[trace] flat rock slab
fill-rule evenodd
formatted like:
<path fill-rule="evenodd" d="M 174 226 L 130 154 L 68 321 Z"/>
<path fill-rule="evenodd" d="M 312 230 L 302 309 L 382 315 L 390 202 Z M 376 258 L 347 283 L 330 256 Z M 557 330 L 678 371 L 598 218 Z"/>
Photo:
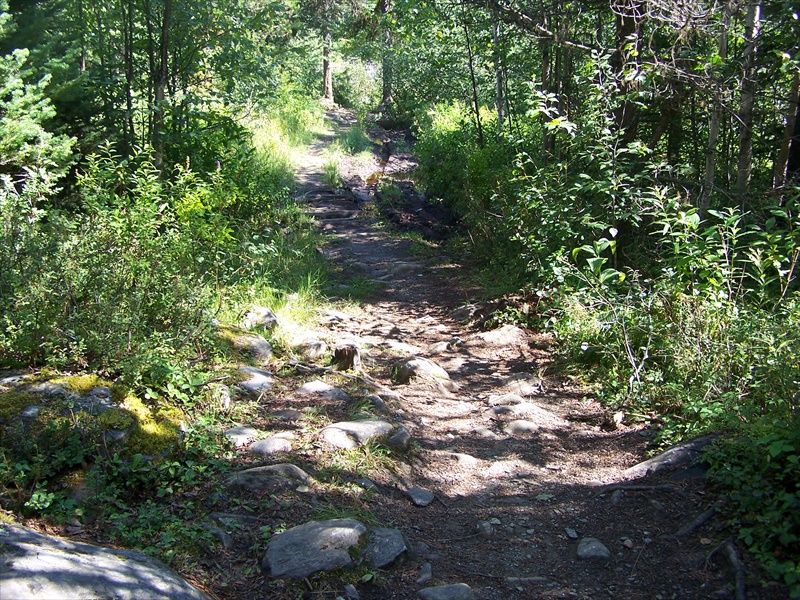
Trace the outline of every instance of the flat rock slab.
<path fill-rule="evenodd" d="M 417 598 L 421 600 L 473 600 L 475 596 L 473 590 L 467 584 L 461 583 L 456 584 L 430 587 L 417 591 Z"/>
<path fill-rule="evenodd" d="M 403 535 L 398 529 L 380 528 L 376 528 L 369 532 L 367 545 L 362 556 L 370 566 L 374 568 L 381 568 L 389 565 L 395 561 L 401 554 L 407 551 L 407 546 Z"/>
<path fill-rule="evenodd" d="M 475 334 L 468 339 L 467 346 L 477 343 L 493 346 L 519 346 L 527 344 L 527 336 L 523 330 L 518 327 L 511 325 L 505 325 L 497 329 Z"/>
<path fill-rule="evenodd" d="M 296 421 L 302 418 L 304 414 L 300 411 L 295 409 L 279 409 L 270 414 L 271 416 L 282 420 L 291 422 Z"/>
<path fill-rule="evenodd" d="M 543 381 L 538 377 L 523 373 L 518 373 L 504 380 L 503 385 L 505 389 L 508 393 L 516 394 L 525 397 L 541 394 L 544 390 Z"/>
<path fill-rule="evenodd" d="M 406 490 L 406 494 L 416 506 L 426 507 L 433 501 L 435 497 L 433 493 L 427 490 L 417 487 L 412 487 Z"/>
<path fill-rule="evenodd" d="M 303 384 L 296 392 L 299 395 L 303 395 L 318 396 L 324 399 L 329 400 L 341 401 L 346 402 L 350 400 L 350 396 L 340 389 L 330 385 L 320 380 L 315 380 Z"/>
<path fill-rule="evenodd" d="M 253 395 L 259 395 L 272 387 L 273 383 L 272 373 L 253 367 L 245 366 L 241 366 L 238 370 L 250 376 L 249 378 L 243 381 L 238 384 L 241 388 Z"/>
<path fill-rule="evenodd" d="M 230 440 L 236 448 L 244 447 L 257 438 L 261 433 L 260 431 L 252 427 L 246 426 L 238 426 L 229 429 L 224 432 L 224 436 Z"/>
<path fill-rule="evenodd" d="M 590 560 L 594 559 L 601 560 L 606 560 L 611 558 L 611 552 L 600 540 L 590 537 L 580 539 L 578 544 L 577 553 L 578 558 L 586 560 Z"/>
<path fill-rule="evenodd" d="M 501 405 L 495 406 L 490 410 L 495 417 L 501 419 L 523 419 L 534 422 L 540 426 L 552 429 L 570 427 L 569 422 L 555 414 L 534 404 L 524 401 L 519 403 L 510 405 Z"/>
<path fill-rule="evenodd" d="M 100 598 L 112 598 L 118 600 L 211 600 L 208 596 L 182 579 L 159 561 L 141 552 L 109 549 L 42 535 L 19 525 L 0 525 L 0 589 L 2 598 L 18 600 L 67 598 L 84 600 Z"/>
<path fill-rule="evenodd" d="M 491 406 L 511 406 L 516 404 L 520 404 L 525 402 L 524 398 L 518 394 L 510 393 L 505 394 L 488 396 L 488 404 Z"/>
<path fill-rule="evenodd" d="M 253 356 L 254 359 L 264 365 L 270 358 L 272 354 L 272 346 L 263 336 L 257 335 L 239 335 L 232 338 L 232 342 L 234 347 Z"/>
<path fill-rule="evenodd" d="M 540 427 L 537 423 L 524 420 L 512 420 L 504 427 L 503 431 L 513 437 L 527 437 L 539 431 Z"/>
<path fill-rule="evenodd" d="M 252 444 L 248 450 L 249 453 L 266 456 L 281 453 L 289 453 L 292 449 L 292 445 L 289 439 L 281 437 L 273 437 L 275 436 L 258 441 Z"/>
<path fill-rule="evenodd" d="M 395 379 L 397 383 L 404 384 L 410 383 L 414 379 L 419 379 L 435 383 L 448 391 L 453 392 L 458 390 L 458 385 L 450 379 L 450 376 L 445 369 L 434 362 L 428 359 L 420 357 L 416 357 L 407 360 L 400 364 L 396 371 Z"/>
<path fill-rule="evenodd" d="M 359 544 L 360 539 L 367 531 L 365 526 L 355 519 L 334 519 L 326 521 L 312 521 L 292 528 L 273 536 L 262 559 L 261 567 L 273 577 L 302 579 L 320 571 L 327 571 L 353 566 L 353 561 L 349 553 L 350 548 Z"/>
<path fill-rule="evenodd" d="M 232 474 L 228 479 L 228 486 L 242 488 L 255 493 L 274 493 L 287 490 L 296 489 L 311 482 L 311 478 L 305 471 L 294 465 L 286 463 L 265 466 L 248 469 Z"/>
<path fill-rule="evenodd" d="M 335 423 L 324 428 L 320 434 L 323 441 L 334 448 L 349 449 L 360 447 L 372 440 L 378 440 L 390 436 L 394 431 L 394 426 L 389 422 L 377 419 L 365 419 L 367 420 Z"/>

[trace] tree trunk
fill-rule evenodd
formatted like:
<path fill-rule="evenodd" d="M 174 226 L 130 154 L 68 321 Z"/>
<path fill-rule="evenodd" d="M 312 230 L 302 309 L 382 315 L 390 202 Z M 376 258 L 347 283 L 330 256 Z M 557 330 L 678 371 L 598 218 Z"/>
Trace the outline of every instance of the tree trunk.
<path fill-rule="evenodd" d="M 495 64 L 495 100 L 497 116 L 497 124 L 498 134 L 502 134 L 504 126 L 505 116 L 504 86 L 503 79 L 503 58 L 500 39 L 501 37 L 501 25 L 496 11 L 492 11 L 493 29 L 493 41 Z"/>
<path fill-rule="evenodd" d="M 698 205 L 699 214 L 701 219 L 705 217 L 706 212 L 710 204 L 714 189 L 717 153 L 717 146 L 723 109 L 721 85 L 719 81 L 713 81 L 714 90 L 713 97 L 713 104 L 709 124 L 709 131 L 705 154 L 706 158 L 704 182 Z M 730 5 L 724 7 L 718 46 L 718 53 L 723 65 L 727 59 L 728 47 L 728 31 L 730 20 Z"/>
<path fill-rule="evenodd" d="M 794 76 L 789 96 L 789 106 L 786 114 L 784 135 L 776 163 L 774 177 L 774 188 L 782 188 L 786 182 L 787 174 L 787 166 L 789 162 L 790 151 L 793 140 L 797 138 L 800 132 L 797 132 L 797 123 L 800 122 L 800 73 L 796 72 Z"/>
<path fill-rule="evenodd" d="M 639 44 L 642 15 L 642 0 L 618 0 L 614 5 L 614 10 L 616 17 L 616 49 L 611 61 L 617 79 L 618 93 L 621 98 L 621 104 L 615 111 L 615 120 L 617 128 L 622 134 L 622 142 L 629 143 L 635 139 L 638 120 L 638 112 L 636 104 L 629 97 L 638 85 L 627 77 L 628 65 L 632 63 L 638 63 Z"/>
<path fill-rule="evenodd" d="M 542 92 L 546 94 L 551 91 L 551 54 L 552 40 L 543 38 L 539 41 L 542 58 L 542 70 L 541 74 L 542 80 Z M 553 154 L 554 148 L 554 136 L 546 127 L 542 127 L 542 164 L 545 165 L 549 162 Z M 548 16 L 545 15 L 543 25 L 549 29 L 550 25 Z"/>
<path fill-rule="evenodd" d="M 332 47 L 332 36 L 330 31 L 325 31 L 323 35 L 323 97 L 325 101 L 332 104 L 334 96 L 333 91 L 332 60 L 331 61 Z"/>
<path fill-rule="evenodd" d="M 789 146 L 785 183 L 789 185 L 800 185 L 800 97 L 798 97 L 795 107 L 795 117 L 792 137 Z"/>
<path fill-rule="evenodd" d="M 125 117 L 123 121 L 123 146 L 122 151 L 123 155 L 128 156 L 132 153 L 132 147 L 135 143 L 135 133 L 133 99 L 134 69 L 133 28 L 133 1 L 125 0 L 122 4 L 123 28 L 123 52 L 125 68 Z"/>
<path fill-rule="evenodd" d="M 761 12 L 761 2 L 753 2 L 748 5 L 745 21 L 745 39 L 743 72 L 740 108 L 738 117 L 740 129 L 739 150 L 737 165 L 736 191 L 744 193 L 748 190 L 752 169 L 752 157 L 753 135 L 752 126 L 754 101 L 756 85 L 755 61 L 757 53 L 757 42 Z"/>
<path fill-rule="evenodd" d="M 168 63 L 168 40 L 171 18 L 172 0 L 165 0 L 160 43 L 160 67 L 155 86 L 155 98 L 153 144 L 155 155 L 155 168 L 162 170 L 164 159 L 165 112 L 165 90 L 168 83 L 169 74 Z"/>
<path fill-rule="evenodd" d="M 480 114 L 480 108 L 474 66 L 474 58 L 467 23 L 463 20 L 463 25 L 468 56 L 468 62 L 471 79 L 473 107 L 475 116 L 476 125 L 478 136 L 478 143 L 480 148 L 484 148 L 484 139 Z"/>

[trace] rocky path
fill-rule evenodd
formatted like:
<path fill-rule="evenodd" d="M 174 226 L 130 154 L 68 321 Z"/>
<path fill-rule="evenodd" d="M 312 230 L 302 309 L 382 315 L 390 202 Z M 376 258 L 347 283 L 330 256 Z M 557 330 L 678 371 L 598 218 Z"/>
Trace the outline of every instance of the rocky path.
<path fill-rule="evenodd" d="M 510 325 L 485 332 L 471 328 L 470 290 L 462 280 L 463 267 L 450 257 L 415 252 L 411 242 L 392 233 L 359 208 L 369 190 L 353 195 L 321 185 L 319 147 L 315 147 L 300 171 L 298 198 L 329 238 L 324 252 L 338 271 L 338 286 L 344 296 L 358 286 L 372 290 L 358 306 L 348 303 L 320 315 L 320 325 L 290 365 L 308 380 L 298 388 L 269 393 L 277 415 L 295 422 L 293 432 L 272 421 L 267 427 L 277 443 L 285 463 L 306 468 L 285 487 L 307 495 L 309 505 L 326 504 L 327 510 L 292 512 L 289 531 L 272 537 L 262 565 L 269 576 L 289 579 L 344 566 L 361 569 L 362 579 L 340 588 L 334 579 L 313 579 L 308 588 L 325 597 L 375 599 L 402 598 L 733 598 L 728 565 L 707 560 L 710 551 L 728 534 L 714 521 L 674 536 L 713 503 L 699 471 L 684 467 L 648 475 L 647 467 L 632 468 L 645 458 L 647 430 L 616 423 L 603 409 L 555 371 L 548 338 Z M 326 346 L 347 366 L 355 358 L 355 367 L 342 375 L 327 369 Z M 328 563 L 322 547 L 339 552 L 339 560 Z M 316 547 L 311 557 L 298 549 Z M 392 157 L 383 168 L 392 172 Z M 327 512 L 334 520 L 318 518 Z"/>

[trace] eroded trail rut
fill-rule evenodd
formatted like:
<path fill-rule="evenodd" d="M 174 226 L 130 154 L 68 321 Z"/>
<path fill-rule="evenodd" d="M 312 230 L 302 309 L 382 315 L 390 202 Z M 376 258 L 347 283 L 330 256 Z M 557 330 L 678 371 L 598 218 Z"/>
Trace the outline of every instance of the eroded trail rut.
<path fill-rule="evenodd" d="M 712 521 L 678 538 L 670 537 L 713 503 L 700 474 L 686 467 L 637 480 L 628 468 L 644 460 L 648 436 L 640 427 L 609 428 L 604 410 L 551 368 L 553 358 L 547 338 L 509 325 L 485 332 L 468 327 L 468 290 L 459 278 L 463 268 L 450 257 L 413 255 L 411 242 L 393 235 L 361 210 L 351 195 L 322 186 L 314 151 L 301 172 L 298 198 L 330 239 L 323 251 L 335 267 L 343 290 L 367 283 L 374 289 L 358 310 L 329 311 L 322 316 L 318 333 L 333 345 L 353 344 L 361 350 L 363 379 L 353 379 L 349 409 L 333 400 L 315 407 L 331 421 L 353 418 L 352 399 L 360 393 L 371 418 L 379 417 L 410 433 L 410 448 L 393 453 L 390 467 L 379 465 L 365 479 L 345 469 L 338 475 L 370 491 L 353 506 L 372 515 L 381 525 L 401 531 L 408 543 L 408 551 L 392 564 L 375 570 L 373 579 L 330 596 L 369 599 L 414 598 L 422 588 L 449 585 L 421 598 L 732 598 L 732 578 L 725 565 L 705 560 L 724 532 Z M 416 378 L 400 385 L 396 377 L 398 367 L 415 357 L 428 359 L 445 370 L 451 380 Z M 431 494 L 419 501 L 409 489 Z"/>

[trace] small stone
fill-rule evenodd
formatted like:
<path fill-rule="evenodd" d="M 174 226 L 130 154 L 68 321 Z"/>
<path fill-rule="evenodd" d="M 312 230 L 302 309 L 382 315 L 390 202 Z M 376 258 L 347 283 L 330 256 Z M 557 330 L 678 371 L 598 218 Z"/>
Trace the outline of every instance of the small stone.
<path fill-rule="evenodd" d="M 566 533 L 569 539 L 576 539 L 580 538 L 576 530 L 568 527 L 564 529 Z"/>
<path fill-rule="evenodd" d="M 460 583 L 456 584 L 424 588 L 416 593 L 419 600 L 473 600 L 474 594 L 471 588 L 466 583 Z"/>
<path fill-rule="evenodd" d="M 32 419 L 36 418 L 43 407 L 41 406 L 36 406 L 32 405 L 27 407 L 20 412 L 20 417 Z"/>
<path fill-rule="evenodd" d="M 410 446 L 411 440 L 411 435 L 406 426 L 400 425 L 397 429 L 394 434 L 389 437 L 385 442 L 388 447 L 398 449 L 406 449 Z"/>
<path fill-rule="evenodd" d="M 422 585 L 426 583 L 432 579 L 432 567 L 430 563 L 426 562 L 420 568 L 420 570 L 416 580 L 416 584 Z"/>
<path fill-rule="evenodd" d="M 348 600 L 360 600 L 360 597 L 355 587 L 351 584 L 346 584 L 344 587 L 345 595 Z"/>
<path fill-rule="evenodd" d="M 631 549 L 634 547 L 634 543 L 631 539 L 627 538 L 623 540 L 623 544 L 626 548 Z"/>
<path fill-rule="evenodd" d="M 314 380 L 303 384 L 296 393 L 300 395 L 314 395 L 319 396 L 326 400 L 341 401 L 346 402 L 351 399 L 344 391 L 319 380 Z"/>
<path fill-rule="evenodd" d="M 273 386 L 272 374 L 266 371 L 253 367 L 245 366 L 241 366 L 238 370 L 250 375 L 250 378 L 238 384 L 241 388 L 254 395 L 259 395 Z"/>
<path fill-rule="evenodd" d="M 230 440 L 234 445 L 235 447 L 240 448 L 246 446 L 260 435 L 260 431 L 252 427 L 246 426 L 239 426 L 228 429 L 224 432 L 224 436 Z"/>
<path fill-rule="evenodd" d="M 362 488 L 369 491 L 378 492 L 380 491 L 377 485 L 369 479 L 365 477 L 359 477 L 357 480 L 357 484 Z"/>
<path fill-rule="evenodd" d="M 383 399 L 379 396 L 374 394 L 366 397 L 366 400 L 370 402 L 374 408 L 380 412 L 386 413 L 388 410 L 386 405 Z"/>
<path fill-rule="evenodd" d="M 408 496 L 416 506 L 424 507 L 429 505 L 433 501 L 435 497 L 433 493 L 427 490 L 415 486 L 408 489 L 406 493 Z"/>
<path fill-rule="evenodd" d="M 226 550 L 231 550 L 234 546 L 234 541 L 231 535 L 223 530 L 217 527 L 213 526 L 209 524 L 203 524 L 203 528 L 211 533 L 220 543 Z"/>
<path fill-rule="evenodd" d="M 586 560 L 595 559 L 600 559 L 605 560 L 611 558 L 611 553 L 607 547 L 599 540 L 595 538 L 588 537 L 580 540 L 578 544 L 577 553 L 578 558 Z"/>
<path fill-rule="evenodd" d="M 111 389 L 105 386 L 97 386 L 92 389 L 89 393 L 89 395 L 98 398 L 109 399 L 112 395 Z"/>
<path fill-rule="evenodd" d="M 286 438 L 273 436 L 267 439 L 257 441 L 250 446 L 248 450 L 249 453 L 263 455 L 271 455 L 283 452 L 287 453 L 291 452 L 292 448 L 291 442 Z"/>
<path fill-rule="evenodd" d="M 407 546 L 404 538 L 401 532 L 395 529 L 381 528 L 376 528 L 371 531 L 368 537 L 367 545 L 363 553 L 364 558 L 369 565 L 374 568 L 382 568 L 392 563 L 403 553 L 407 551 Z"/>
<path fill-rule="evenodd" d="M 300 486 L 311 482 L 311 477 L 297 466 L 286 463 L 247 469 L 233 474 L 228 479 L 228 486 L 243 488 L 256 493 L 274 493 L 285 490 L 296 489 Z"/>
<path fill-rule="evenodd" d="M 416 357 L 407 360 L 398 367 L 395 374 L 395 382 L 402 384 L 408 384 L 413 379 L 418 379 L 434 383 L 446 391 L 454 392 L 458 389 L 458 385 L 450 379 L 449 375 L 442 367 L 430 360 L 420 357 Z"/>
<path fill-rule="evenodd" d="M 488 539 L 494 536 L 495 530 L 493 524 L 487 521 L 477 523 L 476 530 L 477 534 L 482 537 Z"/>
<path fill-rule="evenodd" d="M 622 499 L 624 494 L 623 490 L 616 490 L 611 494 L 610 501 L 611 504 L 616 506 L 620 503 Z"/>
<path fill-rule="evenodd" d="M 464 467 L 471 468 L 478 466 L 480 460 L 468 454 L 462 453 L 453 453 L 452 455 L 457 461 L 460 466 Z"/>
<path fill-rule="evenodd" d="M 450 350 L 450 343 L 442 341 L 443 342 L 438 342 L 430 345 L 428 349 L 428 353 L 433 356 L 437 355 L 442 354 Z"/>
<path fill-rule="evenodd" d="M 518 373 L 508 378 L 503 382 L 504 386 L 508 392 L 525 397 L 541 394 L 544 390 L 542 379 L 535 376 L 523 373 Z"/>
<path fill-rule="evenodd" d="M 300 351 L 307 359 L 314 360 L 324 357 L 328 350 L 328 346 L 325 342 L 318 340 L 310 340 L 303 343 L 300 347 Z"/>
<path fill-rule="evenodd" d="M 262 364 L 266 364 L 269 360 L 272 354 L 272 346 L 266 339 L 259 335 L 239 335 L 232 339 L 234 347 L 253 356 L 256 360 Z"/>

